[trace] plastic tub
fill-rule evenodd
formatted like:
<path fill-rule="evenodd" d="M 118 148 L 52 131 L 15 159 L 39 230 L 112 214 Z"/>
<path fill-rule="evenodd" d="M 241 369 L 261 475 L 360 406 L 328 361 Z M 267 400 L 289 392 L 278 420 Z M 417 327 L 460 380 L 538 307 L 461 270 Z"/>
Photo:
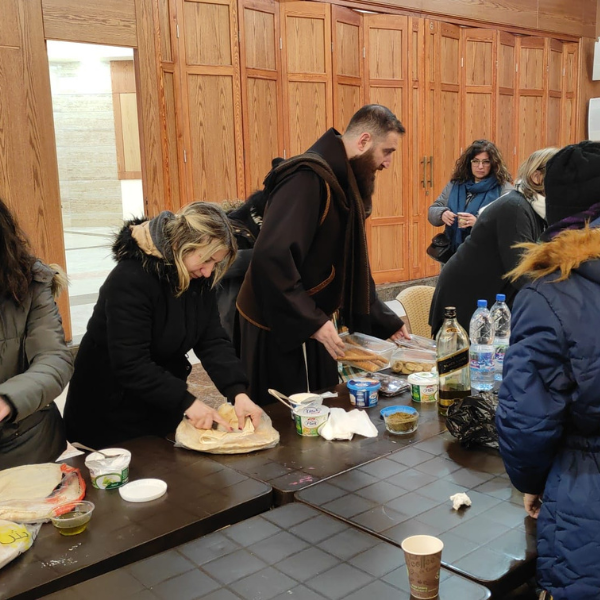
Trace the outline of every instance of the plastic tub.
<path fill-rule="evenodd" d="M 304 406 L 318 406 L 322 405 L 323 400 L 321 396 L 317 394 L 307 392 L 305 393 L 301 393 L 293 394 L 289 396 L 291 406 L 293 407 L 291 413 L 291 417 L 293 421 L 294 418 L 294 409 Z"/>
<path fill-rule="evenodd" d="M 119 448 L 108 448 L 100 451 L 108 457 L 107 459 L 98 452 L 93 452 L 86 457 L 85 463 L 90 472 L 90 476 L 93 487 L 100 489 L 115 489 L 128 482 L 129 476 L 129 466 L 131 459 L 131 453 L 127 450 Z"/>
<path fill-rule="evenodd" d="M 393 353 L 396 348 L 395 344 L 367 335 L 358 333 L 350 334 L 344 333 L 339 335 L 344 343 L 345 356 L 340 361 L 353 367 L 367 371 L 378 371 L 388 367 Z"/>
<path fill-rule="evenodd" d="M 303 406 L 294 409 L 294 418 L 297 433 L 302 436 L 314 437 L 318 436 L 318 429 L 324 424 L 325 424 L 329 416 L 329 408 L 325 406 L 314 406 L 302 407 Z"/>
<path fill-rule="evenodd" d="M 369 408 L 377 405 L 378 401 L 378 393 L 382 383 L 376 379 L 364 378 L 360 378 L 358 379 L 352 379 L 347 382 L 347 387 L 349 391 L 350 401 L 352 405 L 362 408 Z"/>
<path fill-rule="evenodd" d="M 413 433 L 417 429 L 418 425 L 419 413 L 415 408 L 407 406 L 393 406 L 382 409 L 380 413 L 384 420 L 387 431 L 394 435 L 404 435 Z"/>
<path fill-rule="evenodd" d="M 391 361 L 391 370 L 396 373 L 400 373 L 408 375 L 419 372 L 430 371 L 436 366 L 436 353 L 432 351 L 410 349 L 408 348 L 399 348 L 393 354 Z"/>
<path fill-rule="evenodd" d="M 422 403 L 437 402 L 438 398 L 438 387 L 439 379 L 437 375 L 430 372 L 420 372 L 408 376 L 408 381 L 411 385 L 411 395 L 414 402 Z"/>

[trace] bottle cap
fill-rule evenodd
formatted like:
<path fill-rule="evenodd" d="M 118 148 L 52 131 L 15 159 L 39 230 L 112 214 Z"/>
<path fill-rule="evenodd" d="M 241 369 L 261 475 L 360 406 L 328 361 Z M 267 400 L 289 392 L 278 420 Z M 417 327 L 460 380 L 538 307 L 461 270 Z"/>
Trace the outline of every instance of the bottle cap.
<path fill-rule="evenodd" d="M 506 298 L 505 295 L 506 294 L 497 294 L 496 297 L 496 301 L 500 302 L 504 302 Z"/>
<path fill-rule="evenodd" d="M 454 307 L 445 307 L 444 312 L 444 317 L 447 318 L 455 318 L 456 316 L 456 308 Z"/>
<path fill-rule="evenodd" d="M 480 308 L 487 308 L 487 300 L 483 299 L 479 299 L 477 302 L 477 307 Z"/>

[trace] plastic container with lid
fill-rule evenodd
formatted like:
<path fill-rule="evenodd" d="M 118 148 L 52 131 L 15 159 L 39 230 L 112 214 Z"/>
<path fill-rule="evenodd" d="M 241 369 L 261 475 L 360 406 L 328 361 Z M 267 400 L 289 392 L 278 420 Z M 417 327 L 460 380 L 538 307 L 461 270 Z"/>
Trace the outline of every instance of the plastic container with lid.
<path fill-rule="evenodd" d="M 398 348 L 394 353 L 391 360 L 391 370 L 396 373 L 401 373 L 407 375 L 419 372 L 431 371 L 436 365 L 436 351 L 418 350 L 407 348 Z"/>
<path fill-rule="evenodd" d="M 352 334 L 342 333 L 340 336 L 344 344 L 344 349 L 345 355 L 341 360 L 341 362 L 366 371 L 378 371 L 388 367 L 393 353 L 396 348 L 395 344 L 365 334 L 357 333 Z"/>
<path fill-rule="evenodd" d="M 411 334 L 410 339 L 400 338 L 394 341 L 398 346 L 418 350 L 424 350 L 431 351 L 435 352 L 436 348 L 436 344 L 435 340 L 414 334 Z"/>
<path fill-rule="evenodd" d="M 438 389 L 439 379 L 437 375 L 430 372 L 420 372 L 408 376 L 408 381 L 411 385 L 411 395 L 414 402 L 422 403 L 437 402 L 438 398 Z"/>
<path fill-rule="evenodd" d="M 296 430 L 299 435 L 303 436 L 314 437 L 318 436 L 318 429 L 328 420 L 329 414 L 329 408 L 325 406 L 307 406 L 294 409 L 294 417 Z"/>
<path fill-rule="evenodd" d="M 100 489 L 115 489 L 128 482 L 129 476 L 129 467 L 131 459 L 131 454 L 128 450 L 120 448 L 110 448 L 101 450 L 102 454 L 98 452 L 94 452 L 88 455 L 85 460 L 85 464 L 89 470 L 93 487 Z"/>
<path fill-rule="evenodd" d="M 387 431 L 392 434 L 397 435 L 404 435 L 412 433 L 417 429 L 418 425 L 419 413 L 415 408 L 407 406 L 400 405 L 383 408 L 380 413 L 384 420 Z"/>
<path fill-rule="evenodd" d="M 369 408 L 377 405 L 378 401 L 378 393 L 381 386 L 381 382 L 375 379 L 367 378 L 350 379 L 347 384 L 351 404 L 360 408 Z"/>

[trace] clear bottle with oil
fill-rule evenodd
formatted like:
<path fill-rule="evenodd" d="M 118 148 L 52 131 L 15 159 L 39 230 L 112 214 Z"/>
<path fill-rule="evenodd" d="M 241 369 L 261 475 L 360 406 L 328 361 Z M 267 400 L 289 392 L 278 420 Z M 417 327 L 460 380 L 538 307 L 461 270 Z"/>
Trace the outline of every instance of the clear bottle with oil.
<path fill-rule="evenodd" d="M 457 401 L 471 394 L 470 383 L 469 358 L 469 341 L 466 331 L 461 327 L 456 318 L 456 308 L 446 306 L 444 315 L 445 319 L 436 337 L 437 367 L 439 378 L 439 389 L 438 410 L 441 415 L 446 416 L 449 407 Z"/>

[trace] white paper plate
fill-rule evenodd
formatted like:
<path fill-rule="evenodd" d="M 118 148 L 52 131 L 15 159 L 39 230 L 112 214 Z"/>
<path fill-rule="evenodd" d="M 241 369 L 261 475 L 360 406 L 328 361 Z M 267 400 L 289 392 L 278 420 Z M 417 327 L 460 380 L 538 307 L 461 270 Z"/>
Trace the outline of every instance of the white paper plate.
<path fill-rule="evenodd" d="M 131 502 L 145 502 L 157 499 L 164 495 L 167 490 L 167 483 L 158 479 L 139 479 L 131 482 L 119 488 L 119 493 L 124 500 Z"/>

